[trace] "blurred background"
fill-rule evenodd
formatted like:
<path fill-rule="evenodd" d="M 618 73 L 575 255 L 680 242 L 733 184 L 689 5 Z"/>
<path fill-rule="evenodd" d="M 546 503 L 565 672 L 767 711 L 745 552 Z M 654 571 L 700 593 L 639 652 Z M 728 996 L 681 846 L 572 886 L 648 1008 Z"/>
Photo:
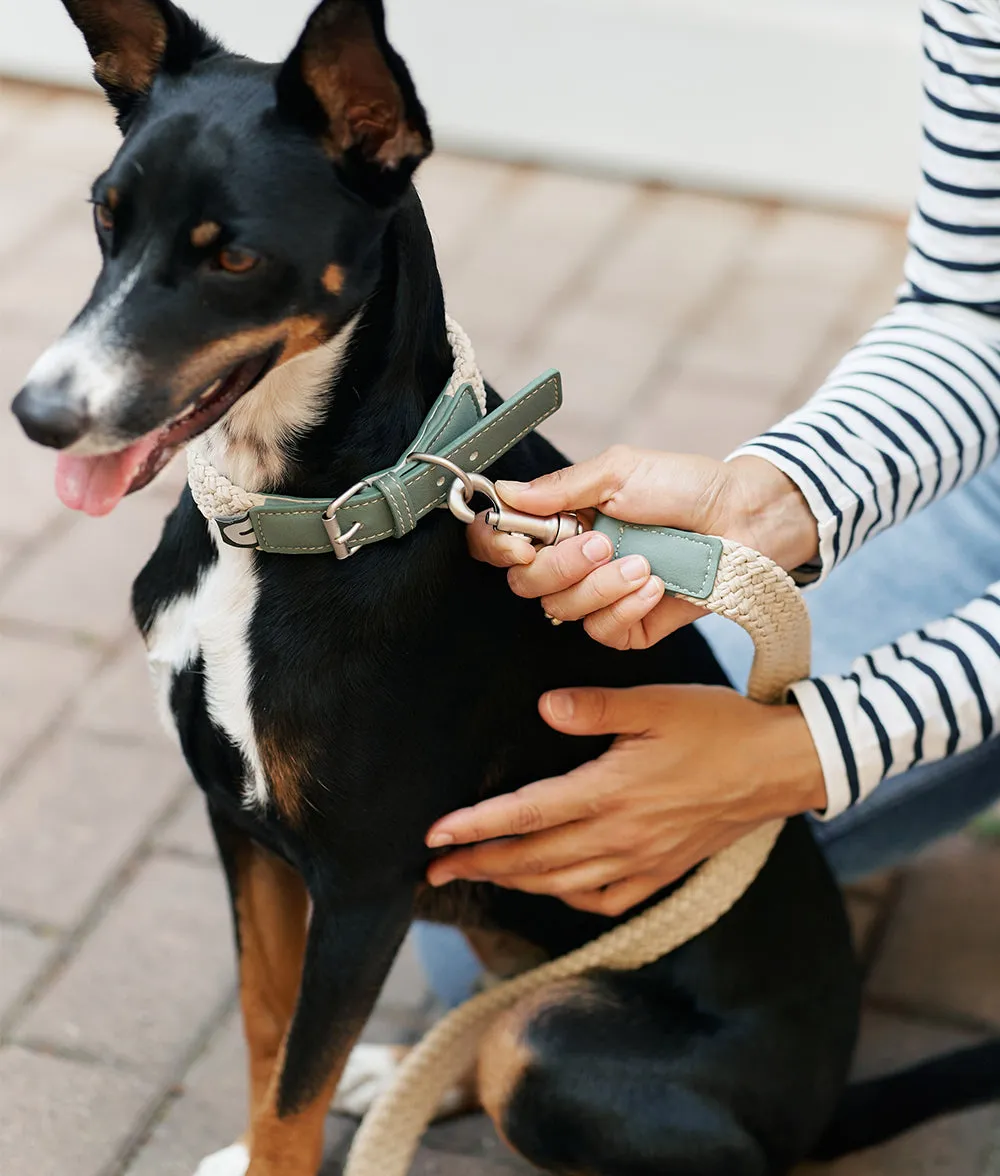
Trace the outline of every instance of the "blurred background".
<path fill-rule="evenodd" d="M 892 299 L 905 251 L 905 216 L 917 172 L 920 18 L 915 0 L 530 0 L 388 0 L 390 33 L 410 64 L 442 148 L 419 173 L 452 311 L 471 334 L 486 375 L 506 394 L 549 365 L 563 369 L 567 404 L 547 431 L 573 458 L 590 455 L 615 440 L 722 455 L 799 403 Z M 187 1176 L 200 1158 L 242 1131 L 242 1071 L 226 901 L 198 799 L 152 713 L 141 652 L 127 615 L 128 590 L 182 481 L 177 469 L 97 523 L 61 510 L 52 491 L 52 456 L 27 444 L 3 411 L 0 418 L 0 754 L 0 1170 L 8 1176 Z M 0 400 L 10 400 L 31 363 L 79 309 L 97 270 L 87 193 L 118 141 L 111 114 L 88 81 L 90 63 L 58 0 L 0 0 Z M 860 1071 L 867 1072 L 976 1038 L 1000 1025 L 1000 933 L 995 916 L 1000 860 L 996 842 L 974 833 L 950 840 L 904 870 L 853 890 L 849 906 L 869 978 Z M 840 1176 L 995 1176 L 1000 1170 L 1000 1111 L 990 1108 L 932 1125 L 894 1145 L 819 1172 Z M 239 50 L 271 60 L 287 52 L 311 6 L 309 0 L 189 0 L 187 8 Z M 523 1171 L 477 1118 L 434 1130 L 417 1166 L 424 1176 L 494 1176 Z M 385 1041 L 417 1034 L 434 1010 L 409 947 L 402 954 L 368 1034 Z M 329 1176 L 347 1144 L 348 1126 L 331 1118 Z"/>

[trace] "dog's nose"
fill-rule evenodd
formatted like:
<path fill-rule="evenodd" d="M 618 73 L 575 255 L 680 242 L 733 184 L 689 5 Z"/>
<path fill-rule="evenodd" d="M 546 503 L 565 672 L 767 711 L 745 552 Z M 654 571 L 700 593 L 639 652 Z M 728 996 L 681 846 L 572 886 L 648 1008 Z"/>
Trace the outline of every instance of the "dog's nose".
<path fill-rule="evenodd" d="M 12 410 L 28 437 L 39 444 L 57 449 L 63 449 L 71 445 L 86 433 L 90 422 L 83 408 L 66 399 L 65 391 L 58 385 L 35 385 L 29 384 L 19 392 L 12 404 Z"/>

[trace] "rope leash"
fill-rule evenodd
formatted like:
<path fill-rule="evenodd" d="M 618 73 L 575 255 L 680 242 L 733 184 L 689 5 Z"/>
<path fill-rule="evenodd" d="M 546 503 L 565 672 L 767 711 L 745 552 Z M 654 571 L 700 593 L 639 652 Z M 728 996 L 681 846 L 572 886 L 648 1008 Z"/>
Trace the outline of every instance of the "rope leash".
<path fill-rule="evenodd" d="M 355 1138 L 343 1176 L 405 1176 L 441 1098 L 474 1064 L 483 1035 L 498 1015 L 550 983 L 579 975 L 592 969 L 634 970 L 657 960 L 710 928 L 737 903 L 764 867 L 785 822 L 775 821 L 762 826 L 706 862 L 685 884 L 658 905 L 579 949 L 482 993 L 444 1017 L 404 1059 L 391 1085 L 369 1110 Z M 752 550 L 726 539 L 714 588 L 708 598 L 679 597 L 735 621 L 750 634 L 756 650 L 748 688 L 748 697 L 768 705 L 783 701 L 788 685 L 809 674 L 811 634 L 807 609 L 791 578 L 772 561 Z"/>

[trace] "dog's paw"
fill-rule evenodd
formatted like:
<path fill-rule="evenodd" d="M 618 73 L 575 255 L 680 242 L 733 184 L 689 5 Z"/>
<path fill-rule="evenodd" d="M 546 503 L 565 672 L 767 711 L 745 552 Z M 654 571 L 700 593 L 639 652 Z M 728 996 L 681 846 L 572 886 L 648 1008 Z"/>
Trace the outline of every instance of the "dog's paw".
<path fill-rule="evenodd" d="M 409 1051 L 409 1047 L 361 1044 L 355 1047 L 350 1056 L 332 1104 L 332 1110 L 358 1118 L 363 1117 L 382 1094 L 390 1087 L 403 1060 Z M 470 1073 L 468 1079 L 457 1084 L 443 1095 L 434 1117 L 439 1119 L 473 1109 L 477 1105 L 474 1076 Z"/>
<path fill-rule="evenodd" d="M 332 1104 L 333 1110 L 356 1117 L 363 1117 L 381 1094 L 389 1088 L 407 1049 L 399 1046 L 361 1044 L 355 1047 L 350 1055 Z"/>
<path fill-rule="evenodd" d="M 244 1176 L 249 1166 L 249 1154 L 246 1146 L 243 1142 L 238 1142 L 203 1159 L 196 1170 L 195 1176 Z"/>

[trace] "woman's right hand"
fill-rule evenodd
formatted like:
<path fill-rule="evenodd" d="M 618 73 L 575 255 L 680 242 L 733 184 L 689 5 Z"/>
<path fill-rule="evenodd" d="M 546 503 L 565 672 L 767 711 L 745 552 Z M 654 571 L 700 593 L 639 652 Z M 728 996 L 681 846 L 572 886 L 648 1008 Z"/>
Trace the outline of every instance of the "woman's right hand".
<path fill-rule="evenodd" d="M 746 455 L 726 463 L 702 456 L 669 454 L 617 445 L 596 458 L 526 483 L 500 482 L 496 485 L 502 499 L 515 509 L 537 515 L 598 509 L 604 514 L 629 523 L 662 525 L 736 540 L 760 551 L 788 570 L 814 559 L 818 549 L 817 523 L 796 485 L 767 460 Z M 526 541 L 493 531 L 481 516 L 470 530 L 469 545 L 474 557 L 508 569 L 509 585 L 518 596 L 539 599 L 547 614 L 561 621 L 582 621 L 590 637 L 618 649 L 648 648 L 678 628 L 704 614 L 704 610 L 668 595 L 640 555 L 614 561 L 611 540 L 591 532 L 538 552 Z"/>

